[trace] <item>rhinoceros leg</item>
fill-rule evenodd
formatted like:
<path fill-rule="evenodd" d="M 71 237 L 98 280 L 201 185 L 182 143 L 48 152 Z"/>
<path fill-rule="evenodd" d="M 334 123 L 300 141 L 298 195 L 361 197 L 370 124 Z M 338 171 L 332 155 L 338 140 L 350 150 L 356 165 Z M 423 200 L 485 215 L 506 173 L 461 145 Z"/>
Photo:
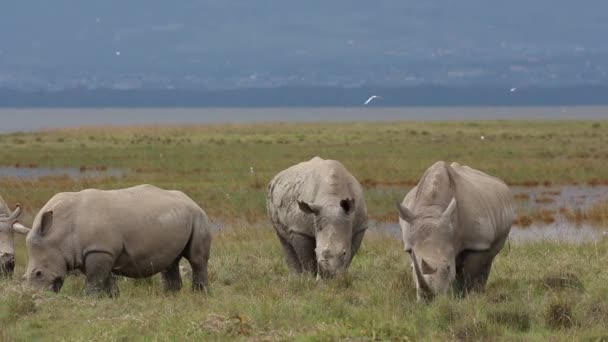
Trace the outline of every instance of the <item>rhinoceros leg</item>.
<path fill-rule="evenodd" d="M 190 263 L 192 271 L 192 289 L 196 291 L 206 291 L 208 284 L 208 261 L 210 256 L 211 242 L 211 235 L 207 232 L 202 229 L 195 229 L 194 233 L 189 246 L 186 250 L 184 256 Z"/>
<path fill-rule="evenodd" d="M 190 262 L 192 270 L 192 284 L 193 290 L 198 291 L 204 291 L 208 284 L 208 278 L 207 261 L 203 262 Z"/>
<path fill-rule="evenodd" d="M 299 260 L 295 250 L 292 245 L 279 234 L 277 232 L 277 235 L 281 244 L 286 262 L 291 273 L 302 273 L 302 267 Z"/>
<path fill-rule="evenodd" d="M 176 292 L 181 290 L 182 285 L 182 281 L 180 273 L 179 266 L 180 256 L 168 269 L 161 273 L 162 282 L 164 290 L 168 292 Z"/>
<path fill-rule="evenodd" d="M 317 269 L 317 263 L 315 250 L 316 242 L 314 238 L 300 234 L 292 234 L 292 242 L 291 244 L 297 256 L 303 271 L 312 273 L 316 275 Z"/>
<path fill-rule="evenodd" d="M 113 296 L 118 294 L 118 288 L 116 284 L 115 279 L 111 273 L 114 262 L 114 257 L 108 253 L 98 252 L 94 252 L 87 255 L 85 259 L 86 287 L 85 291 L 88 296 L 99 296 L 105 294 Z"/>
<path fill-rule="evenodd" d="M 351 261 L 357 253 L 362 241 L 365 234 L 365 230 L 361 230 L 354 235 L 353 238 L 351 245 Z"/>
<path fill-rule="evenodd" d="M 457 262 L 456 279 L 455 288 L 460 295 L 465 295 L 471 292 L 480 292 L 484 290 L 489 276 L 493 259 L 495 255 L 493 251 L 475 252 L 477 251 L 464 251 Z"/>

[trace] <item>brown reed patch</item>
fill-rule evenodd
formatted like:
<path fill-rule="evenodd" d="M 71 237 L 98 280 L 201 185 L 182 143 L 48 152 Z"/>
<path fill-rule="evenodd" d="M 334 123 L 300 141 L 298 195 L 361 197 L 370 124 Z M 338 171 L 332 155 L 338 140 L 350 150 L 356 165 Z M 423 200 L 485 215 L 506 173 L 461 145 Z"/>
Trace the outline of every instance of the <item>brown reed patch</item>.
<path fill-rule="evenodd" d="M 568 220 L 572 222 L 580 223 L 584 221 L 600 224 L 604 224 L 608 223 L 608 202 L 600 202 L 589 208 L 585 209 L 580 207 L 570 208 L 560 208 L 560 213 Z"/>
<path fill-rule="evenodd" d="M 372 215 L 373 219 L 378 222 L 387 223 L 397 222 L 398 220 L 398 214 L 395 212 L 387 212 L 380 215 Z"/>
<path fill-rule="evenodd" d="M 250 186 L 252 189 L 259 190 L 260 190 L 266 187 L 266 182 L 261 180 L 257 177 L 256 177 L 250 182 Z"/>
<path fill-rule="evenodd" d="M 530 198 L 530 194 L 529 193 L 521 192 L 513 195 L 513 198 L 516 200 L 528 200 Z"/>
<path fill-rule="evenodd" d="M 545 191 L 541 192 L 541 195 L 548 196 L 557 196 L 561 194 L 561 191 L 557 190 L 551 190 L 549 191 Z"/>
<path fill-rule="evenodd" d="M 545 197 L 544 195 L 543 197 L 539 197 L 535 199 L 535 202 L 539 204 L 545 204 L 554 203 L 555 201 L 553 198 L 549 197 Z"/>
<path fill-rule="evenodd" d="M 593 187 L 603 185 L 608 185 L 608 180 L 604 180 L 596 178 L 592 178 L 586 183 L 590 186 Z"/>
<path fill-rule="evenodd" d="M 543 215 L 541 218 L 542 222 L 546 224 L 550 224 L 555 222 L 555 218 L 551 215 Z"/>
<path fill-rule="evenodd" d="M 522 227 L 530 226 L 534 222 L 539 221 L 548 224 L 555 222 L 555 217 L 553 216 L 557 213 L 555 211 L 546 209 L 541 209 L 543 210 L 538 210 L 533 212 L 528 215 L 520 215 L 513 223 Z"/>
<path fill-rule="evenodd" d="M 513 220 L 513 224 L 522 227 L 529 227 L 533 222 L 532 218 L 531 218 L 528 216 L 524 215 L 520 215 Z"/>
<path fill-rule="evenodd" d="M 413 187 L 413 186 L 417 185 L 418 181 L 411 180 L 397 181 L 383 181 L 366 178 L 362 182 L 361 180 L 361 185 L 367 188 L 384 187 L 402 187 L 409 186 Z"/>

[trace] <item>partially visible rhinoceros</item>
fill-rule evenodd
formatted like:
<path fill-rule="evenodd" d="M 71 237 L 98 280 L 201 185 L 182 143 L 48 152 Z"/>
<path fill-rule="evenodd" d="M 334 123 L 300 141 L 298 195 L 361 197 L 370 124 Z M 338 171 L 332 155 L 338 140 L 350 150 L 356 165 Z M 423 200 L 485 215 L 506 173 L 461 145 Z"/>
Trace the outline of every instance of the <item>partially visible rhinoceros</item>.
<path fill-rule="evenodd" d="M 0 195 L 0 277 L 11 277 L 13 273 L 15 266 L 14 232 L 26 235 L 30 230 L 18 222 L 21 211 L 21 209 L 18 204 L 16 208 L 12 213 L 4 200 Z"/>
<path fill-rule="evenodd" d="M 107 191 L 92 189 L 57 194 L 43 207 L 35 218 L 32 229 L 26 239 L 29 257 L 25 278 L 32 286 L 59 291 L 67 272 L 79 268 L 86 276 L 86 293 L 94 295 L 105 293 L 112 295 L 119 291 L 111 273 L 133 278 L 145 278 L 161 272 L 165 290 L 178 291 L 182 285 L 178 264 L 183 256 L 188 260 L 192 268 L 192 281 L 194 290 L 203 289 L 207 284 L 207 265 L 210 252 L 211 237 L 207 216 L 199 206 L 182 192 L 165 190 L 149 185 L 139 185 L 131 188 Z"/>
<path fill-rule="evenodd" d="M 267 211 L 281 244 L 289 270 L 296 273 L 309 272 L 323 278 L 330 277 L 347 270 L 360 245 L 367 228 L 367 211 L 362 189 L 359 183 L 340 162 L 333 160 L 326 160 L 316 157 L 308 161 L 300 163 L 278 173 L 269 184 L 267 194 Z"/>
<path fill-rule="evenodd" d="M 446 293 L 450 287 L 462 294 L 476 290 L 483 290 L 489 275 L 493 259 L 503 247 L 510 231 L 514 214 L 511 193 L 507 186 L 501 180 L 466 166 L 462 166 L 456 163 L 448 164 L 441 161 L 431 166 L 424 174 L 416 187 L 412 189 L 398 207 L 405 251 L 409 253 L 411 257 L 418 299 L 429 299 L 438 294 Z"/>

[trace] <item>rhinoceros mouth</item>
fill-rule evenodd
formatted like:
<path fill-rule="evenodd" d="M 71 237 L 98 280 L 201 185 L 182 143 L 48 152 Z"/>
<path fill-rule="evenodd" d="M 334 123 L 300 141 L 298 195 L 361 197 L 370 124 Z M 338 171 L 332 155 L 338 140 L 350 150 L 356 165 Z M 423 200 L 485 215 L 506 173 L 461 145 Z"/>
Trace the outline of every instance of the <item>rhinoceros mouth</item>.
<path fill-rule="evenodd" d="M 59 292 L 62 287 L 64 281 L 63 278 L 59 277 L 58 277 L 54 279 L 51 285 L 51 290 L 56 293 Z"/>

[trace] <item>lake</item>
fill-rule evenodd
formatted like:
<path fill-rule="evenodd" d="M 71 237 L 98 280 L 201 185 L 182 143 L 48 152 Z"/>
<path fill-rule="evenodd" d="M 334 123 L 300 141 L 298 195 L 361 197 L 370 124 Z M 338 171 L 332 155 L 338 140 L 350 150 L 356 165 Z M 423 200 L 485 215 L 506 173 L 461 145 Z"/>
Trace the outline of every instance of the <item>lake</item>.
<path fill-rule="evenodd" d="M 0 133 L 69 127 L 108 125 L 146 125 L 191 124 L 270 122 L 353 121 L 420 121 L 459 120 L 532 119 L 536 120 L 553 119 L 608 119 L 608 106 L 576 106 L 574 107 L 393 107 L 389 108 L 367 107 L 339 108 L 253 108 L 249 109 L 237 108 L 177 108 L 173 109 L 157 108 L 123 109 L 118 108 L 52 109 L 0 109 Z"/>

